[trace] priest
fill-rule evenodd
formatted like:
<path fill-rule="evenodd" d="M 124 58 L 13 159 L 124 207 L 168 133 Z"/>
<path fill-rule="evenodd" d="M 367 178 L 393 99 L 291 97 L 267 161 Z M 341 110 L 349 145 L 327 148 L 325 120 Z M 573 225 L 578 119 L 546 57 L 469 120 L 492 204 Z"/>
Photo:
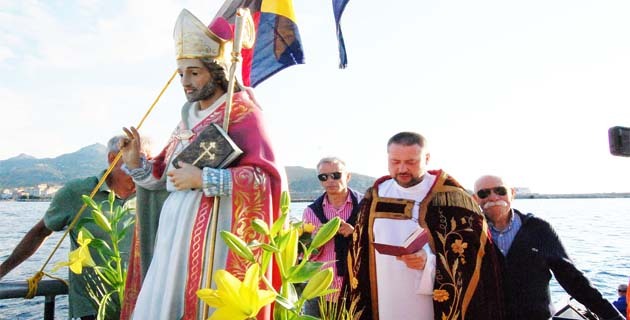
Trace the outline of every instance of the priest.
<path fill-rule="evenodd" d="M 365 193 L 348 258 L 350 304 L 359 312 L 361 320 L 423 320 L 504 319 L 502 303 L 499 264 L 489 236 L 486 222 L 477 204 L 455 179 L 441 170 L 428 170 L 427 166 L 430 156 L 426 140 L 422 135 L 412 132 L 401 132 L 390 138 L 387 146 L 389 175 L 381 178 Z M 398 244 L 418 226 L 428 231 L 429 241 L 423 249 L 414 253 L 397 256 L 382 254 L 374 249 L 374 242 Z"/>

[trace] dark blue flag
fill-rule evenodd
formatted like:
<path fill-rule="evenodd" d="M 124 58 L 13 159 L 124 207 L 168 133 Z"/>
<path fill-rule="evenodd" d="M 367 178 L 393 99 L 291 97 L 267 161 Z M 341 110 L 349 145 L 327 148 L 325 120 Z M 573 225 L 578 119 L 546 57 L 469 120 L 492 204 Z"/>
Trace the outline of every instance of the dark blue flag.
<path fill-rule="evenodd" d="M 336 30 L 338 41 L 339 51 L 340 63 L 339 67 L 343 69 L 347 66 L 347 58 L 345 45 L 341 29 L 340 24 L 341 17 L 346 6 L 349 0 L 332 0 L 334 14 L 336 25 Z"/>

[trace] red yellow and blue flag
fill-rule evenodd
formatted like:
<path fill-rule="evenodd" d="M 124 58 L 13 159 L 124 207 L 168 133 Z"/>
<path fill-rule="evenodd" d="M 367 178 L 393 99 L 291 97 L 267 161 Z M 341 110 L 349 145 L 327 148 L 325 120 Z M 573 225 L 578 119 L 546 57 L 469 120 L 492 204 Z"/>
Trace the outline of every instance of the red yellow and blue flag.
<path fill-rule="evenodd" d="M 227 0 L 216 15 L 224 18 L 231 24 L 235 24 L 236 9 L 241 8 L 248 8 L 252 16 L 256 32 L 256 40 L 252 49 L 242 49 L 242 80 L 244 85 L 254 87 L 271 76 L 289 66 L 304 63 L 304 56 L 300 37 L 293 8 L 292 0 Z"/>

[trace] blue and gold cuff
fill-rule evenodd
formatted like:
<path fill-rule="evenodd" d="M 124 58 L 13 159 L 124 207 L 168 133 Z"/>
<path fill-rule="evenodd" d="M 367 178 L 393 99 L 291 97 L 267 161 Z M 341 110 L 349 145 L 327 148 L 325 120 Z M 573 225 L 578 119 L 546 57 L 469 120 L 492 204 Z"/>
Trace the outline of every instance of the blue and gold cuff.
<path fill-rule="evenodd" d="M 227 169 L 219 169 L 204 167 L 202 175 L 202 187 L 203 191 L 206 196 L 227 196 L 231 194 L 232 188 L 232 180 L 230 171 Z"/>

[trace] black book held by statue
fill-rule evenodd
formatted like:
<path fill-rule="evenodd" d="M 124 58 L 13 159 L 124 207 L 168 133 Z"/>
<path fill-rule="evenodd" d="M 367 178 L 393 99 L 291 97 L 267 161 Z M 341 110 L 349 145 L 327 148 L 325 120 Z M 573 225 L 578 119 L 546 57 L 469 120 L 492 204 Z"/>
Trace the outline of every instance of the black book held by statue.
<path fill-rule="evenodd" d="M 179 168 L 178 162 L 180 161 L 194 165 L 200 168 L 208 167 L 215 168 L 225 168 L 240 156 L 243 152 L 222 128 L 216 124 L 212 123 L 200 132 L 194 141 L 193 141 L 179 154 L 175 158 L 171 163 L 177 168 Z"/>

